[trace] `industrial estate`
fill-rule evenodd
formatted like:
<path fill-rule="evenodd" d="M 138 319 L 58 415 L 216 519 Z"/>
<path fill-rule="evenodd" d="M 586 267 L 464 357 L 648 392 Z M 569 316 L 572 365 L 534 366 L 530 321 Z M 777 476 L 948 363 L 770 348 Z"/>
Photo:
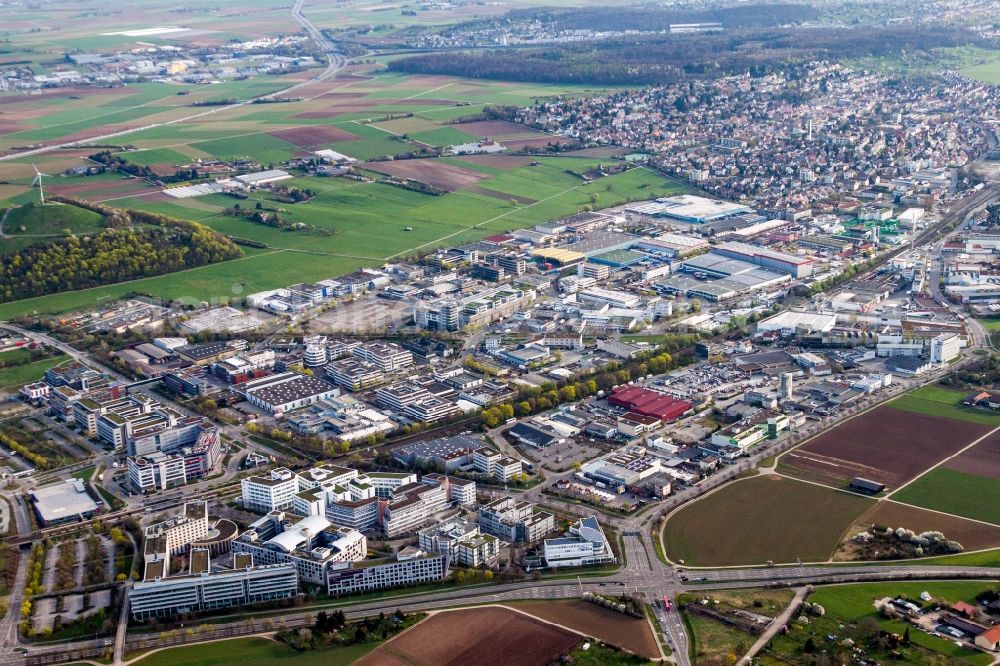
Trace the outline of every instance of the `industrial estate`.
<path fill-rule="evenodd" d="M 399 664 L 756 664 L 997 664 L 1000 657 L 1000 51 L 993 4 L 984 2 L 668 3 L 512 3 L 223 0 L 210 7 L 159 0 L 128 8 L 99 0 L 0 4 L 5 29 L 0 72 L 0 665 L 272 663 Z"/>

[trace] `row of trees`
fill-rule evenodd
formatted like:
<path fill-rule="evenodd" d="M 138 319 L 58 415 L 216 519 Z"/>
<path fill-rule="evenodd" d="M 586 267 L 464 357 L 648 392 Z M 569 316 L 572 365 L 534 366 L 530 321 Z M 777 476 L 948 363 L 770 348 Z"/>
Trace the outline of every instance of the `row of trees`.
<path fill-rule="evenodd" d="M 90 159 L 101 164 L 106 168 L 114 169 L 122 173 L 141 178 L 166 183 L 188 182 L 199 179 L 203 176 L 196 168 L 178 169 L 171 175 L 161 175 L 146 165 L 140 165 L 129 162 L 119 154 L 113 154 L 108 149 L 89 156 Z"/>
<path fill-rule="evenodd" d="M 42 470 L 47 469 L 51 463 L 46 457 L 31 450 L 10 436 L 5 433 L 0 432 L 0 444 L 14 452 L 22 456 L 33 464 L 37 469 Z"/>
<path fill-rule="evenodd" d="M 293 630 L 278 632 L 278 638 L 296 650 L 305 651 L 320 649 L 334 645 L 345 646 L 364 643 L 373 640 L 384 640 L 407 626 L 407 617 L 402 610 L 398 609 L 391 614 L 380 613 L 377 618 L 370 617 L 351 623 L 347 622 L 343 611 L 337 610 L 330 613 L 322 610 L 311 624 L 307 615 L 307 624 L 312 625 Z"/>

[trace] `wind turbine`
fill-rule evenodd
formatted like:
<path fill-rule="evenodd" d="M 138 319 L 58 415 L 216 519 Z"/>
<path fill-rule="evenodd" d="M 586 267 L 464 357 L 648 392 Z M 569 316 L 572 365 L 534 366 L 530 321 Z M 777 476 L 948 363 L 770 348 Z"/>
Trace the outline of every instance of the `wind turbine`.
<path fill-rule="evenodd" d="M 40 172 L 34 164 L 31 164 L 35 172 L 35 178 L 30 185 L 33 186 L 37 183 L 39 191 L 40 201 L 41 205 L 45 204 L 43 191 L 42 178 L 45 177 L 51 177 L 50 175 Z"/>

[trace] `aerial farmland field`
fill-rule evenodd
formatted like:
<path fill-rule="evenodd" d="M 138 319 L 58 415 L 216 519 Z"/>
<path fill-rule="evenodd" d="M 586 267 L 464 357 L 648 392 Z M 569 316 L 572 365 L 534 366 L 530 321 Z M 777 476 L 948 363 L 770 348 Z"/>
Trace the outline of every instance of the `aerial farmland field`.
<path fill-rule="evenodd" d="M 899 501 L 934 510 L 1000 525 L 1000 483 L 997 479 L 941 467 L 932 470 L 895 494 L 893 498 Z"/>
<path fill-rule="evenodd" d="M 849 541 L 854 534 L 863 531 L 868 531 L 874 526 L 909 529 L 917 533 L 928 531 L 937 531 L 943 533 L 947 539 L 959 542 L 967 552 L 1000 547 L 1000 526 L 993 526 L 967 519 L 892 501 L 880 501 L 859 517 L 854 525 L 845 534 L 846 542 L 834 559 L 857 559 L 857 557 L 844 555 L 851 551 Z"/>
<path fill-rule="evenodd" d="M 545 666 L 556 661 L 581 640 L 579 636 L 566 630 L 508 609 L 497 607 L 483 607 L 437 613 L 384 644 L 358 662 L 359 666 L 371 666 L 406 663 L 412 666 L 457 666 L 461 664 L 479 664 L 485 666 L 516 664 L 520 666 Z"/>
<path fill-rule="evenodd" d="M 595 604 L 576 599 L 569 600 L 540 600 L 508 602 L 503 605 L 516 608 L 546 621 L 566 627 L 648 658 L 656 658 L 659 654 L 659 648 L 647 622 L 642 619 L 633 617 L 609 610 Z"/>
<path fill-rule="evenodd" d="M 763 475 L 734 482 L 678 510 L 668 518 L 664 529 L 666 553 L 671 560 L 695 566 L 760 565 L 767 562 L 824 561 L 831 556 L 843 532 L 872 504 L 873 500 L 775 475 Z"/>
<path fill-rule="evenodd" d="M 928 385 L 920 388 L 889 403 L 891 407 L 909 412 L 949 418 L 974 423 L 996 426 L 1000 426 L 1000 415 L 979 409 L 964 406 L 961 401 L 966 397 L 965 393 L 941 386 L 935 385 Z"/>
<path fill-rule="evenodd" d="M 886 484 L 891 491 L 934 464 L 955 453 L 990 431 L 989 426 L 965 419 L 959 420 L 897 409 L 894 402 L 850 419 L 782 456 L 779 461 L 779 471 L 805 479 L 824 483 L 837 487 L 846 487 L 852 478 L 859 476 Z M 914 398 L 943 410 L 951 410 L 950 405 Z"/>

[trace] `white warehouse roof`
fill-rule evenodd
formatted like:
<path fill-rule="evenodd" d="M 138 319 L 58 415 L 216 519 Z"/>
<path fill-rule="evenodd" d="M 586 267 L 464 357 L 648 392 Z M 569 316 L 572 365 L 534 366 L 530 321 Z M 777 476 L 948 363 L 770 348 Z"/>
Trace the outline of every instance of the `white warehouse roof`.
<path fill-rule="evenodd" d="M 787 330 L 797 330 L 802 329 L 817 332 L 827 332 L 833 328 L 837 320 L 835 314 L 786 311 L 757 323 L 757 330 L 764 332 Z"/>

